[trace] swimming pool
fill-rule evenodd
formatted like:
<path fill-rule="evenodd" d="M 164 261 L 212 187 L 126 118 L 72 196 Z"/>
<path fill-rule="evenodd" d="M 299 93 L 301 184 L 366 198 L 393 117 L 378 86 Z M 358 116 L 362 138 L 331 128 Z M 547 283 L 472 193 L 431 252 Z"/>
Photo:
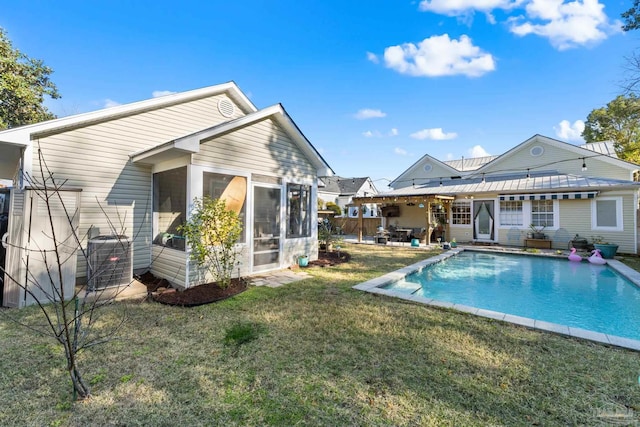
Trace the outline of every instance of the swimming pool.
<path fill-rule="evenodd" d="M 585 332 L 594 331 L 606 337 L 594 340 L 616 344 L 611 338 L 621 337 L 640 341 L 640 288 L 609 267 L 593 265 L 585 261 L 581 263 L 568 262 L 566 258 L 556 258 L 470 251 L 466 250 L 413 272 L 397 272 L 386 279 L 356 288 L 415 300 L 455 308 L 462 307 L 466 310 L 483 316 L 482 312 L 497 314 L 487 316 L 509 321 L 508 317 L 522 317 L 531 322 L 514 322 L 534 327 L 534 322 L 545 326 L 539 328 L 592 339 Z M 585 334 L 569 334 L 569 330 L 584 330 Z"/>

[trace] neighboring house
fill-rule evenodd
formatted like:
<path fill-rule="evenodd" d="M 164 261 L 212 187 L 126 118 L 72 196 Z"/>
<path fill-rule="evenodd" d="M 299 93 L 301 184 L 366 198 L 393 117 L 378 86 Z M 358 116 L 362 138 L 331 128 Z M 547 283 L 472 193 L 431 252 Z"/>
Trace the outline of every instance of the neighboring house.
<path fill-rule="evenodd" d="M 580 147 L 539 135 L 535 136 L 499 156 L 456 160 L 442 162 L 426 154 L 390 183 L 391 191 L 379 194 L 372 198 L 357 198 L 356 203 L 383 203 L 382 212 L 400 227 L 410 229 L 429 229 L 428 235 L 433 239 L 436 227 L 443 226 L 442 239 L 449 240 L 455 238 L 460 242 L 485 242 L 523 246 L 531 227 L 542 229 L 555 248 L 564 250 L 577 233 L 587 240 L 599 235 L 605 240 L 619 245 L 619 252 L 636 254 L 638 245 L 637 219 L 639 186 L 637 179 L 640 166 L 618 159 L 610 143 L 588 144 Z"/>
<path fill-rule="evenodd" d="M 347 178 L 336 176 L 326 176 L 320 178 L 318 193 L 318 197 L 325 202 L 332 202 L 341 207 L 343 214 L 341 215 L 354 218 L 358 216 L 358 207 L 352 205 L 352 201 L 354 197 L 366 197 L 378 194 L 377 190 L 370 177 L 352 178 Z M 378 217 L 378 210 L 376 204 L 363 204 L 363 217 Z"/>
<path fill-rule="evenodd" d="M 13 179 L 14 185 L 10 193 L 9 242 L 19 245 L 25 228 L 19 223 L 25 191 L 25 176 L 37 176 L 40 172 L 38 153 L 39 149 L 55 177 L 66 186 L 81 190 L 79 228 L 80 235 L 92 237 L 112 233 L 110 223 L 116 223 L 133 241 L 133 268 L 139 271 L 148 270 L 180 287 L 190 287 L 202 280 L 201 274 L 189 258 L 188 249 L 177 228 L 188 219 L 194 198 L 206 196 L 219 197 L 232 182 L 240 199 L 244 231 L 240 241 L 240 275 L 281 268 L 294 264 L 296 255 L 307 254 L 313 259 L 317 257 L 317 176 L 329 176 L 334 173 L 280 104 L 258 110 L 234 82 L 217 85 L 21 127 L 0 132 L 0 179 Z M 76 278 L 86 277 L 88 270 L 83 258 L 78 257 Z"/>

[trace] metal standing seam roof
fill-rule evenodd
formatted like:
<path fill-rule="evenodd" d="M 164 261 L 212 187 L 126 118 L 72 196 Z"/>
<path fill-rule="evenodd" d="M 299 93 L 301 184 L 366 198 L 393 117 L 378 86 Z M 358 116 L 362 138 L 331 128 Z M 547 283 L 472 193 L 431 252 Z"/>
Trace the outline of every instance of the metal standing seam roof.
<path fill-rule="evenodd" d="M 485 156 L 485 157 L 454 159 L 456 160 L 443 161 L 443 163 L 457 170 L 462 171 L 471 171 L 476 170 L 500 156 Z"/>
<path fill-rule="evenodd" d="M 607 155 L 611 157 L 618 158 L 617 154 L 615 150 L 615 146 L 613 141 L 601 141 L 603 142 L 589 143 L 580 146 L 580 148 L 584 148 L 598 153 Z"/>
<path fill-rule="evenodd" d="M 436 182 L 413 187 L 407 187 L 378 194 L 377 197 L 411 196 L 430 195 L 440 194 L 444 195 L 490 193 L 546 192 L 553 191 L 584 191 L 601 189 L 626 188 L 640 188 L 640 182 L 592 177 L 588 177 L 566 174 L 551 174 L 545 175 L 531 173 L 530 178 L 520 175 L 518 177 L 486 178 L 484 182 L 479 178 L 455 180 L 456 184 L 449 180 L 443 180 L 441 186 Z"/>

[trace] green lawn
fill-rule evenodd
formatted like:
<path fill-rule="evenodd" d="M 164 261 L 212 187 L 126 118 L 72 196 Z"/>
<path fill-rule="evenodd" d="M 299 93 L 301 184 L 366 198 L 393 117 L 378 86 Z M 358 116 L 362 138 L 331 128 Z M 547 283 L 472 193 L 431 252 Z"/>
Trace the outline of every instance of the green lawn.
<path fill-rule="evenodd" d="M 352 290 L 352 285 L 425 258 L 426 252 L 407 249 L 359 245 L 343 245 L 353 256 L 352 262 L 335 267 L 307 269 L 315 278 L 276 288 L 254 288 L 225 302 L 188 309 L 149 303 L 116 304 L 107 310 L 127 309 L 129 318 L 118 340 L 83 353 L 81 368 L 92 385 L 93 396 L 89 401 L 72 403 L 62 352 L 51 339 L 35 336 L 0 316 L 0 425 L 47 426 L 128 425 L 314 426 L 519 425 L 595 425 L 605 415 L 640 413 L 639 353 L 519 327 L 448 310 L 438 309 Z M 18 315 L 28 317 L 38 314 L 35 308 L 22 309 Z"/>

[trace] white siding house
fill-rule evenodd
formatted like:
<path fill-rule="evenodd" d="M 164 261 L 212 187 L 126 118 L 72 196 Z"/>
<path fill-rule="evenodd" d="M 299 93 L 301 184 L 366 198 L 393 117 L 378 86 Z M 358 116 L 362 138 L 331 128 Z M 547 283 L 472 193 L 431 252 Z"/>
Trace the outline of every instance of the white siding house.
<path fill-rule="evenodd" d="M 241 242 L 241 275 L 292 265 L 295 256 L 305 254 L 317 257 L 316 215 L 317 177 L 334 174 L 331 168 L 306 138 L 280 104 L 258 110 L 233 82 L 7 130 L 0 132 L 0 179 L 13 179 L 12 193 L 20 193 L 29 183 L 29 177 L 39 177 L 42 170 L 40 158 L 44 159 L 49 170 L 67 186 L 81 189 L 79 234 L 88 238 L 118 232 L 133 240 L 133 268 L 138 271 L 148 270 L 178 286 L 189 287 L 197 284 L 198 274 L 189 261 L 188 248 L 176 228 L 187 219 L 194 198 L 206 195 L 216 198 L 233 177 L 242 177 L 244 232 Z M 86 261 L 79 256 L 76 276 L 81 279 L 87 275 Z"/>

